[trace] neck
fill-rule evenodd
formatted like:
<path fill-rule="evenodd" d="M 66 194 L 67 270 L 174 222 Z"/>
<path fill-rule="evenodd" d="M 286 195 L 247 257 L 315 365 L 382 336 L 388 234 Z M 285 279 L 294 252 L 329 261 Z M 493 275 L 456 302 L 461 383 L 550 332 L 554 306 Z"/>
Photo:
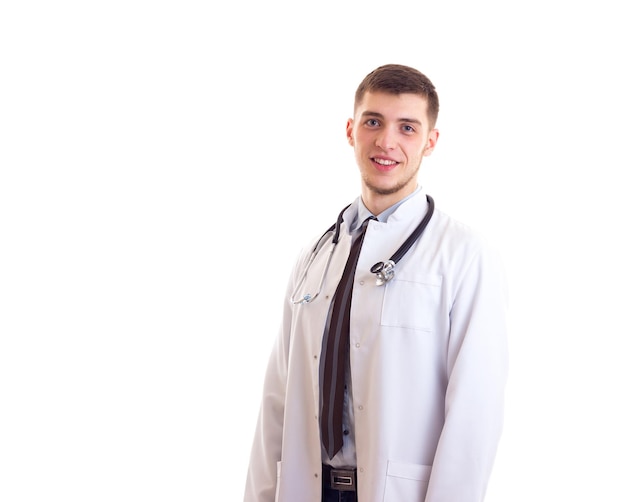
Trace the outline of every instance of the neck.
<path fill-rule="evenodd" d="M 364 205 L 371 213 L 377 216 L 390 207 L 412 194 L 417 188 L 417 183 L 407 186 L 402 189 L 388 194 L 382 194 L 374 191 L 365 186 L 363 188 L 361 196 Z"/>

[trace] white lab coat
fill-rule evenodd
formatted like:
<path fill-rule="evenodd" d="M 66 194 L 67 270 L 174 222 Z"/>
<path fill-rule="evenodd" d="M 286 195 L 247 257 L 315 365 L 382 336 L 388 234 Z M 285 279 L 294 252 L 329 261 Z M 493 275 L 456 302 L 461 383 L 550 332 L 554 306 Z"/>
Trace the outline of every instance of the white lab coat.
<path fill-rule="evenodd" d="M 396 277 L 384 286 L 375 286 L 375 276 L 369 270 L 374 263 L 388 259 L 401 245 L 426 213 L 427 203 L 423 190 L 400 206 L 386 222 L 370 221 L 357 266 L 352 302 L 350 359 L 354 408 L 359 502 L 477 502 L 483 499 L 501 433 L 507 362 L 505 323 L 505 288 L 500 262 L 483 240 L 468 228 L 437 210 L 419 241 L 396 266 Z M 314 245 L 305 250 L 294 268 L 285 297 L 283 323 L 268 364 L 255 439 L 253 443 L 244 498 L 245 502 L 321 502 L 321 450 L 318 418 L 319 402 L 319 366 L 323 333 L 330 300 L 336 288 L 349 252 L 350 239 L 345 222 L 320 296 L 310 304 L 294 305 L 289 300 Z M 310 269 L 304 290 L 315 292 L 330 244 L 328 238 Z M 344 220 L 350 223 L 356 210 L 356 202 L 345 213 Z"/>

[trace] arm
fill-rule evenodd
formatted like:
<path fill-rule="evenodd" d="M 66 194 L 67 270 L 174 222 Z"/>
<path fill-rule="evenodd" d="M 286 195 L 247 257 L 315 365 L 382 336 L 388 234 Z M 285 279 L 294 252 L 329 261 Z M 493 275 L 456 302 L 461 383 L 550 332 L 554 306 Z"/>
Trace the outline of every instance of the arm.
<path fill-rule="evenodd" d="M 286 384 L 288 371 L 288 365 L 292 312 L 292 305 L 290 299 L 290 293 L 293 288 L 295 279 L 298 275 L 298 265 L 292 273 L 289 283 L 290 287 L 285 295 L 283 310 L 283 318 L 279 333 L 276 339 L 267 365 L 260 408 L 250 458 L 244 495 L 244 502 L 273 502 L 275 498 L 277 479 L 277 463 L 282 459 L 282 443 Z"/>
<path fill-rule="evenodd" d="M 483 501 L 502 429 L 505 384 L 508 364 L 505 317 L 506 293 L 500 260 L 489 250 L 481 248 L 474 254 L 460 274 L 452 293 L 451 322 L 447 366 L 448 383 L 445 400 L 445 420 L 434 460 L 426 502 L 478 502 Z"/>

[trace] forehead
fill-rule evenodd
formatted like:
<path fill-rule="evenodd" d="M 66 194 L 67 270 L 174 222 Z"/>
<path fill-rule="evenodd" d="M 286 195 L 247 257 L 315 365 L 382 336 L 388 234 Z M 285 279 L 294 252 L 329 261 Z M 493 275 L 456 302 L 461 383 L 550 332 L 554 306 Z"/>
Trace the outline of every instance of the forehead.
<path fill-rule="evenodd" d="M 423 122 L 427 120 L 428 103 L 426 98 L 422 95 L 411 93 L 407 93 L 395 94 L 376 91 L 378 92 L 366 92 L 363 97 L 360 103 L 355 106 L 355 116 L 365 113 L 372 113 L 379 114 L 388 119 L 413 118 Z"/>

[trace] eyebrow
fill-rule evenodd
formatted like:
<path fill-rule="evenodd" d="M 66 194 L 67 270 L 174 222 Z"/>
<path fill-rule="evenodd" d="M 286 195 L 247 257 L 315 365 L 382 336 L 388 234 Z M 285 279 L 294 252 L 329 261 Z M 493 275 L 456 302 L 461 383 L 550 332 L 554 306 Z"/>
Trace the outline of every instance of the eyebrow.
<path fill-rule="evenodd" d="M 384 116 L 380 113 L 366 110 L 362 114 L 363 117 L 370 117 L 384 119 Z M 417 124 L 421 126 L 422 124 L 420 120 L 413 118 L 401 118 L 396 121 L 399 122 L 405 122 Z"/>

